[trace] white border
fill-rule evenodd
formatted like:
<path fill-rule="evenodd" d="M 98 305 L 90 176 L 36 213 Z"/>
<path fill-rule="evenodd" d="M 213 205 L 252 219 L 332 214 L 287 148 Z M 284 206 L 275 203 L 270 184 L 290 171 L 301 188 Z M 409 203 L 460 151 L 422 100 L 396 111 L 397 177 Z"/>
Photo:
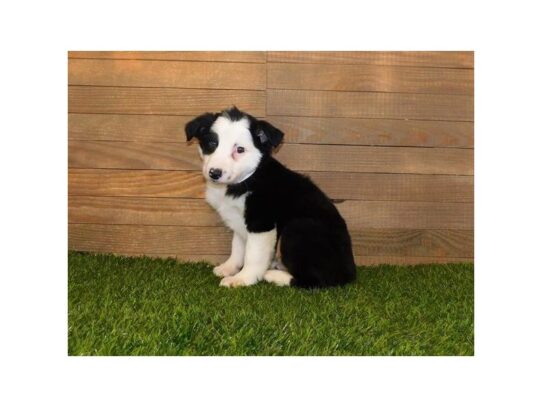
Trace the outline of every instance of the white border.
<path fill-rule="evenodd" d="M 21 2 L 4 7 L 1 31 L 3 41 L 2 138 L 2 234 L 7 262 L 3 262 L 0 286 L 2 320 L 1 405 L 157 405 L 177 403 L 255 405 L 341 405 L 354 402 L 370 405 L 533 405 L 541 400 L 538 385 L 540 354 L 540 263 L 537 258 L 541 227 L 539 103 L 541 62 L 537 38 L 541 37 L 538 11 L 528 2 L 441 2 L 429 1 L 389 2 L 246 2 L 232 1 L 191 3 L 166 1 Z M 464 358 L 67 358 L 66 353 L 66 51 L 70 49 L 203 50 L 303 49 L 308 50 L 476 50 L 476 357 Z"/>

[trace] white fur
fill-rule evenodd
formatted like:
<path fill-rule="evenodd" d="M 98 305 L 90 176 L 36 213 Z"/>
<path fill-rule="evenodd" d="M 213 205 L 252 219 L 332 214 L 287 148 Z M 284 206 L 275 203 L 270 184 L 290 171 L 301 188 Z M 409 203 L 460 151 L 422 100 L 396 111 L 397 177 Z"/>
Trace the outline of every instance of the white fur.
<path fill-rule="evenodd" d="M 244 261 L 246 240 L 248 235 L 244 219 L 244 211 L 246 195 L 234 199 L 226 195 L 226 187 L 225 185 L 208 182 L 206 192 L 206 200 L 220 215 L 225 224 L 234 231 L 232 242 L 231 256 L 225 262 L 213 269 L 214 274 L 220 277 L 225 277 L 234 275 L 243 267 Z"/>
<path fill-rule="evenodd" d="M 273 258 L 277 234 L 276 229 L 267 232 L 257 233 L 249 233 L 246 228 L 244 214 L 246 194 L 236 198 L 226 195 L 226 186 L 208 182 L 206 192 L 206 200 L 220 215 L 225 224 L 234 232 L 232 243 L 232 251 L 230 257 L 222 264 L 214 268 L 213 272 L 218 276 L 223 277 L 220 286 L 233 287 L 251 285 L 256 283 L 262 279 L 266 270 L 268 270 Z"/>
<path fill-rule="evenodd" d="M 231 121 L 228 117 L 221 116 L 216 119 L 210 130 L 218 135 L 218 146 L 212 154 L 207 155 L 203 155 L 203 174 L 209 180 L 209 170 L 213 168 L 222 170 L 222 178 L 211 182 L 227 184 L 237 183 L 247 178 L 253 173 L 261 159 L 262 154 L 254 145 L 252 137 L 249 128 L 249 122 L 246 117 L 238 121 Z M 243 147 L 245 151 L 239 154 L 236 153 L 237 147 Z"/>
<path fill-rule="evenodd" d="M 239 235 L 235 231 L 233 235 L 232 244 L 231 255 L 225 262 L 218 266 L 213 269 L 214 274 L 220 277 L 225 277 L 233 275 L 239 272 L 239 270 L 243 267 L 244 261 L 245 247 L 246 241 Z"/>
<path fill-rule="evenodd" d="M 276 269 L 272 269 L 265 272 L 263 279 L 269 283 L 273 283 L 279 286 L 289 286 L 293 277 L 292 275 L 285 271 Z"/>
<path fill-rule="evenodd" d="M 262 279 L 265 273 L 268 269 L 273 257 L 277 234 L 276 228 L 270 231 L 257 233 L 248 233 L 246 243 L 244 265 L 240 272 L 232 276 L 224 277 L 219 285 L 229 287 L 246 286 L 255 284 Z"/>
<path fill-rule="evenodd" d="M 206 195 L 206 200 L 220 215 L 225 224 L 236 233 L 245 241 L 248 234 L 245 223 L 244 215 L 246 194 L 236 198 L 226 195 L 226 185 L 207 182 Z"/>
<path fill-rule="evenodd" d="M 247 194 L 234 198 L 226 195 L 226 185 L 240 182 L 249 177 L 255 171 L 263 154 L 254 146 L 247 117 L 237 121 L 232 121 L 228 118 L 221 116 L 212 124 L 211 131 L 218 135 L 218 146 L 212 154 L 206 155 L 201 154 L 203 159 L 203 174 L 207 179 L 206 200 L 220 215 L 225 224 L 234 232 L 231 255 L 225 262 L 213 269 L 214 273 L 219 276 L 224 277 L 219 285 L 230 287 L 252 285 L 263 279 L 264 274 L 269 268 L 274 252 L 277 235 L 276 229 L 267 232 L 257 233 L 248 233 L 244 219 L 245 201 Z M 210 180 L 208 175 L 211 168 L 222 169 L 222 177 L 218 180 Z M 242 147 L 246 150 L 242 153 L 236 153 L 237 147 Z"/>

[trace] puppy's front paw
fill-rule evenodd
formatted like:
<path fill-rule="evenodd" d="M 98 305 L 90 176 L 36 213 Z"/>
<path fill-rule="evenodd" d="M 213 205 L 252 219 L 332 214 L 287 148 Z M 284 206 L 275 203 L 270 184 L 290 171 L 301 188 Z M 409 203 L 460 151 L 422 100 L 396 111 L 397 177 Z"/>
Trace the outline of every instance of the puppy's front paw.
<path fill-rule="evenodd" d="M 252 280 L 240 275 L 235 275 L 233 276 L 225 277 L 221 280 L 220 285 L 220 286 L 227 287 L 236 287 L 247 286 L 255 284 L 257 281 Z"/>
<path fill-rule="evenodd" d="M 224 277 L 231 276 L 237 273 L 240 269 L 231 263 L 226 262 L 218 266 L 214 267 L 213 272 L 216 276 L 220 277 Z"/>

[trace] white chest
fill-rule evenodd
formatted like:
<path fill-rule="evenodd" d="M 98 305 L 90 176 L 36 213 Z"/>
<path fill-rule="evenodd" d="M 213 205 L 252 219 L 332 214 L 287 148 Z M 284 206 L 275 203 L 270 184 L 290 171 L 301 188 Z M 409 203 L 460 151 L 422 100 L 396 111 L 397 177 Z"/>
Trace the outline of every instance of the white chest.
<path fill-rule="evenodd" d="M 236 198 L 231 197 L 226 195 L 226 187 L 223 185 L 219 185 L 208 183 L 206 190 L 206 200 L 220 215 L 224 223 L 235 232 L 243 237 L 247 237 L 247 231 L 244 216 L 246 194 Z"/>

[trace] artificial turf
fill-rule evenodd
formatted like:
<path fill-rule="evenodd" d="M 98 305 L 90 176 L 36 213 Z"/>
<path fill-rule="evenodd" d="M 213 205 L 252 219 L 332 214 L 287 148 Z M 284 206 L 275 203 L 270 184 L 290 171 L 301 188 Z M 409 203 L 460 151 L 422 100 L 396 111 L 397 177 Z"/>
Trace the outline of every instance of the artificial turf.
<path fill-rule="evenodd" d="M 317 290 L 307 290 L 274 286 L 264 283 L 249 287 L 230 289 L 218 286 L 219 279 L 212 274 L 212 265 L 205 263 L 180 263 L 172 259 L 131 258 L 70 252 L 68 258 L 68 355 L 474 355 L 474 276 L 472 264 L 359 267 L 357 283 L 345 287 Z"/>

